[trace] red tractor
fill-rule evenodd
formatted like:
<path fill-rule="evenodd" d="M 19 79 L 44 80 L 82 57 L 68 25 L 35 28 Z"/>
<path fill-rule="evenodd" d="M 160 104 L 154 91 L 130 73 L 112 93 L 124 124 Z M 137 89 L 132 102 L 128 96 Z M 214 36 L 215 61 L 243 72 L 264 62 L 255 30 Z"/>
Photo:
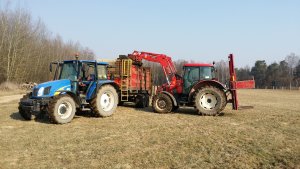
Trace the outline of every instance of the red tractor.
<path fill-rule="evenodd" d="M 160 113 L 168 113 L 177 109 L 181 106 L 188 106 L 195 107 L 201 115 L 217 115 L 224 109 L 227 103 L 232 103 L 233 109 L 238 110 L 238 102 L 236 89 L 249 88 L 254 88 L 255 84 L 254 80 L 242 81 L 236 81 L 236 76 L 234 66 L 233 56 L 231 53 L 229 57 L 230 83 L 228 87 L 218 81 L 215 76 L 215 69 L 213 64 L 185 64 L 183 68 L 183 76 L 178 75 L 175 67 L 170 56 L 162 54 L 158 54 L 146 52 L 141 52 L 135 51 L 127 56 L 138 64 L 145 60 L 158 63 L 161 65 L 165 75 L 167 83 L 166 83 L 159 87 L 155 95 L 152 100 L 152 106 L 154 111 Z"/>

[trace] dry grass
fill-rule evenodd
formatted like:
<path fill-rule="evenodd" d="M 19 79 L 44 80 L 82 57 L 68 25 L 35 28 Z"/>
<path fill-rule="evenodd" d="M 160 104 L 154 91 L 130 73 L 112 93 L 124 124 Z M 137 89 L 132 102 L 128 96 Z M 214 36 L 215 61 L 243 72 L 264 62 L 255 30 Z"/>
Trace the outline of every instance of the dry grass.
<path fill-rule="evenodd" d="M 254 109 L 246 109 L 238 111 L 232 111 L 228 105 L 223 116 L 213 117 L 198 116 L 195 111 L 188 109 L 179 109 L 176 113 L 163 115 L 152 113 L 151 109 L 141 110 L 120 106 L 114 116 L 107 118 L 91 118 L 87 116 L 77 116 L 70 124 L 62 125 L 49 124 L 47 119 L 27 122 L 22 120 L 17 111 L 17 102 L 12 102 L 0 106 L 0 154 L 1 158 L 0 168 L 121 168 L 275 168 L 300 168 L 300 91 L 249 90 L 239 92 L 241 104 L 245 106 L 254 106 Z"/>

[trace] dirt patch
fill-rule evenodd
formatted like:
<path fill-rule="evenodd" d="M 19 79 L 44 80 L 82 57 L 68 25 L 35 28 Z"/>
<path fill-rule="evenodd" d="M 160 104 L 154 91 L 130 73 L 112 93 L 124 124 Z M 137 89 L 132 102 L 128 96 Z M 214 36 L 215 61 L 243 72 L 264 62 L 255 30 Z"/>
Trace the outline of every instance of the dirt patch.
<path fill-rule="evenodd" d="M 0 104 L 7 103 L 13 101 L 19 100 L 23 95 L 22 94 L 18 94 L 18 95 L 3 96 L 0 96 Z"/>

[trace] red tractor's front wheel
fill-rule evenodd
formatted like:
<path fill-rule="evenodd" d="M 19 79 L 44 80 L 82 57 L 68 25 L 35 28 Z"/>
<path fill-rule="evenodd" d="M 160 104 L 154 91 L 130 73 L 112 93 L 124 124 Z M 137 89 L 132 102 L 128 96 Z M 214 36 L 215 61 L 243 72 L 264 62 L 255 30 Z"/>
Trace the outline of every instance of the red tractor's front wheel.
<path fill-rule="evenodd" d="M 225 107 L 227 102 L 225 92 L 221 90 L 218 88 L 211 86 L 206 86 L 198 90 L 195 97 L 195 105 L 198 110 L 200 114 L 207 115 L 216 115 L 220 113 Z"/>
<path fill-rule="evenodd" d="M 171 99 L 168 95 L 161 93 L 156 95 L 155 95 L 152 101 L 152 107 L 155 112 L 160 113 L 167 113 L 171 112 L 173 108 L 173 104 Z"/>

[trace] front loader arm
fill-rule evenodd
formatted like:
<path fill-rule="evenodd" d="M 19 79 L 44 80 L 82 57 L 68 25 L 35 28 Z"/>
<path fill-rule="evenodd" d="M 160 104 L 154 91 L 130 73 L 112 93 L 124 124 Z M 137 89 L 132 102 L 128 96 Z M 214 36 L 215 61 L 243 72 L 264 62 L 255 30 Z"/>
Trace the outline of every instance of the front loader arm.
<path fill-rule="evenodd" d="M 163 54 L 159 54 L 147 52 L 143 52 L 135 51 L 133 53 L 129 55 L 130 56 L 128 57 L 137 62 L 141 62 L 143 60 L 158 63 L 161 65 L 164 72 L 165 76 L 167 80 L 168 85 L 171 85 L 172 81 L 174 81 L 173 78 L 177 72 L 175 67 L 172 61 L 171 57 L 168 56 Z M 170 77 L 172 78 L 169 78 Z"/>

